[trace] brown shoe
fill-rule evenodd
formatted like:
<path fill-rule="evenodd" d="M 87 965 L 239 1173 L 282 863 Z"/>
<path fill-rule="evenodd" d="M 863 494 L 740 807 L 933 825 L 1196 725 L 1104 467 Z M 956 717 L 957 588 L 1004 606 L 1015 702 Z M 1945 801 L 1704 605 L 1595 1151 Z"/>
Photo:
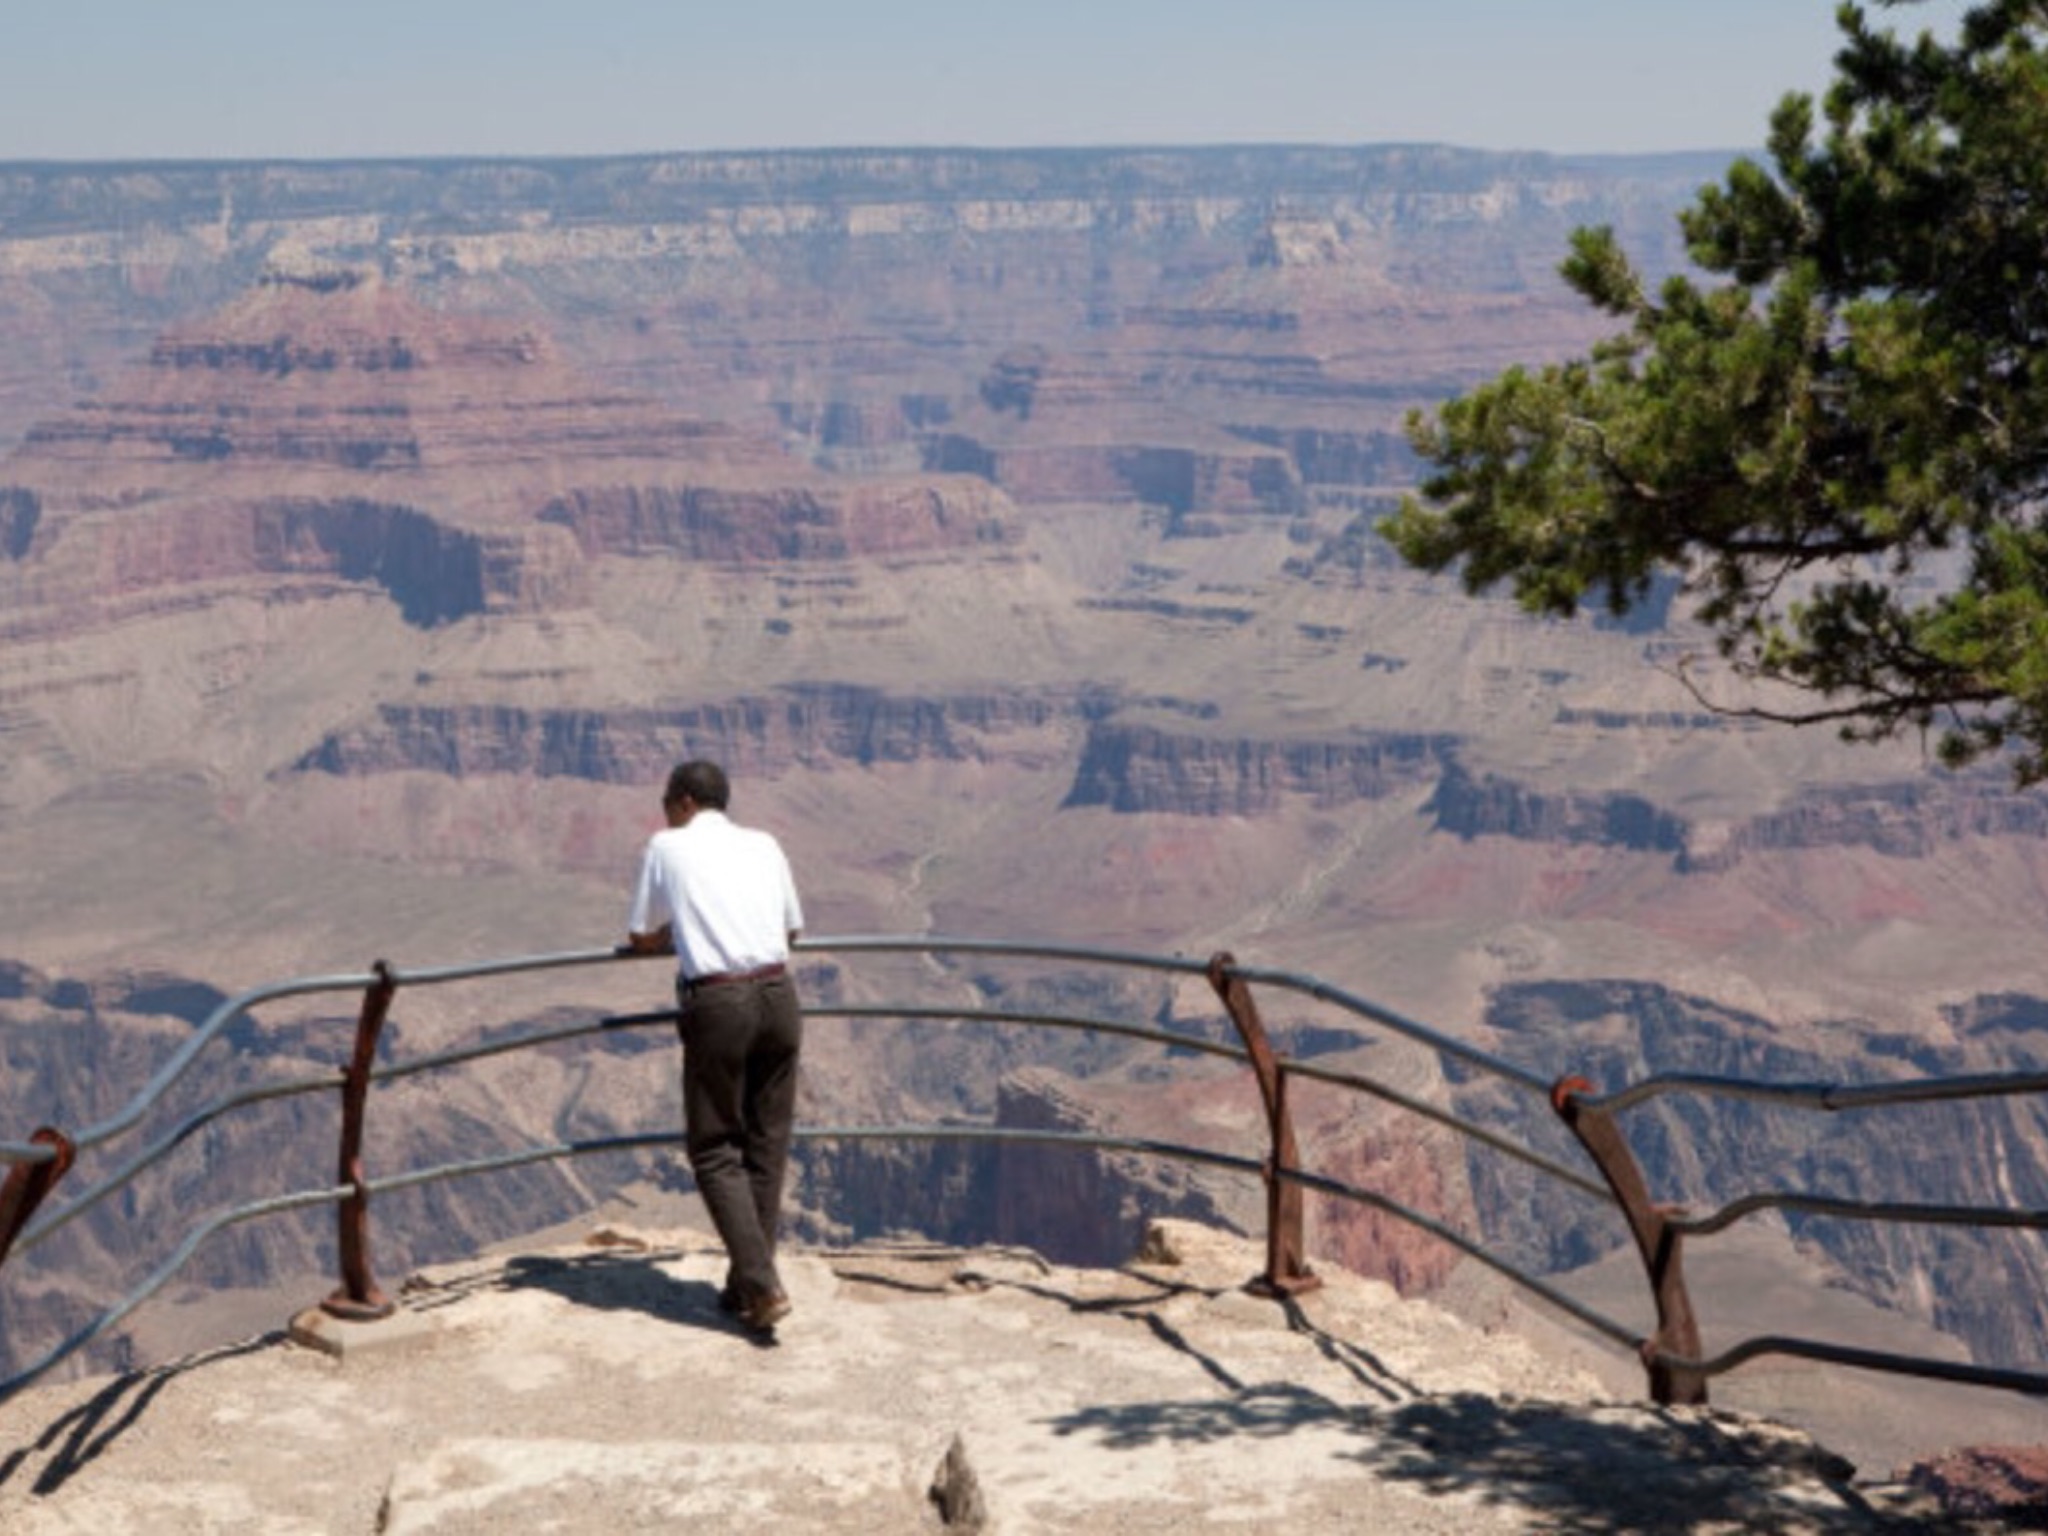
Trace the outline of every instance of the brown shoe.
<path fill-rule="evenodd" d="M 759 1294 L 743 1307 L 738 1314 L 741 1322 L 751 1330 L 764 1333 L 772 1332 L 776 1324 L 790 1314 L 793 1306 L 786 1294 L 779 1290 L 771 1290 Z"/>

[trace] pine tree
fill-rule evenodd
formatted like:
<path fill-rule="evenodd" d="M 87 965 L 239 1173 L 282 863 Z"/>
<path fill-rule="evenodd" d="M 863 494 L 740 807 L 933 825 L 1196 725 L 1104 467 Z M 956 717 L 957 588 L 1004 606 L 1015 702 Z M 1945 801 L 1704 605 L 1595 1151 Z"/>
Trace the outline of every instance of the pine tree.
<path fill-rule="evenodd" d="M 1699 276 L 1673 276 L 1651 292 L 1609 229 L 1578 230 L 1561 272 L 1582 296 L 1624 324 L 1614 337 L 1566 364 L 1509 371 L 1408 425 L 1429 473 L 1382 529 L 1407 561 L 1434 572 L 1456 566 L 1470 592 L 1507 584 L 1525 608 L 1560 616 L 1597 602 L 1620 614 L 1647 597 L 1658 574 L 1675 572 L 1736 673 L 1803 689 L 1805 705 L 1737 711 L 1795 723 L 1834 722 L 1853 740 L 1931 731 L 1950 765 L 2008 749 L 2020 783 L 2048 778 L 2048 163 L 2048 0 L 1991 0 L 1968 11 L 1952 43 L 1877 26 L 1853 3 L 1837 13 L 1845 40 L 1818 124 L 1812 98 L 1789 94 L 1771 118 L 1768 164 L 1741 159 L 1680 217 Z"/>

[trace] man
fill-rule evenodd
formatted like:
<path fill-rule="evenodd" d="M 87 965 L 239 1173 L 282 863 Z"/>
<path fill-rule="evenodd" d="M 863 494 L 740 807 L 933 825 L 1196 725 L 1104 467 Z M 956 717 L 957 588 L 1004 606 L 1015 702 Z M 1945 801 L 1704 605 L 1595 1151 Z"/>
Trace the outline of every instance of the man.
<path fill-rule="evenodd" d="M 720 766 L 695 759 L 673 769 L 662 802 L 669 827 L 649 839 L 627 925 L 632 952 L 676 954 L 687 1156 L 706 1206 L 728 1253 L 729 1273 L 719 1304 L 756 1333 L 767 1334 L 792 1310 L 775 1265 L 776 1230 L 794 1117 L 802 1010 L 787 960 L 803 920 L 786 856 L 772 834 L 740 827 L 728 819 L 729 781 Z"/>

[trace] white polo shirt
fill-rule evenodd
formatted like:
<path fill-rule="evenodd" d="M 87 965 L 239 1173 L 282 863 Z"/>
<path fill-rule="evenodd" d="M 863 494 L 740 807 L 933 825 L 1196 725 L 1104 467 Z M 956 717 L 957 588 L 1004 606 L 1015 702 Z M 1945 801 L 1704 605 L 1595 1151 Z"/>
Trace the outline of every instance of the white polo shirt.
<path fill-rule="evenodd" d="M 788 934 L 802 930 L 801 910 L 788 862 L 777 840 L 767 832 L 738 826 L 720 811 L 699 808 L 686 826 L 664 830 L 651 837 L 644 854 L 628 925 L 630 933 L 651 933 L 671 924 L 680 975 L 687 980 L 718 973 L 748 971 L 789 959 Z"/>

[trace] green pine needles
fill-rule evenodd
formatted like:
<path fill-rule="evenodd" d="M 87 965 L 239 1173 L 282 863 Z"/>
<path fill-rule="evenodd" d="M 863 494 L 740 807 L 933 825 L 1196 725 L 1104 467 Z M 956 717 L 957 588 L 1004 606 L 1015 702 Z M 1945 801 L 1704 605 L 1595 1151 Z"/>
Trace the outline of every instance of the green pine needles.
<path fill-rule="evenodd" d="M 1717 282 L 1674 276 L 1652 293 L 1608 229 L 1579 230 L 1561 272 L 1573 288 L 1623 327 L 1586 357 L 1538 369 L 1515 368 L 1408 425 L 1430 473 L 1381 529 L 1409 563 L 1436 572 L 1455 566 L 1473 593 L 1506 584 L 1528 610 L 1566 616 L 1591 601 L 1620 614 L 1645 598 L 1659 573 L 1676 573 L 1736 673 L 1797 688 L 1792 707 L 1716 705 L 1731 712 L 1795 723 L 1835 722 L 1851 740 L 1930 732 L 1951 766 L 2007 750 L 2021 784 L 2048 779 L 2048 53 L 2048 0 L 1994 0 L 1969 10 L 1953 43 L 1901 38 L 1851 3 L 1838 11 L 1845 41 L 1819 123 L 1810 97 L 1788 95 L 1772 117 L 1769 162 L 1739 161 L 1680 218 L 1694 262 Z"/>

